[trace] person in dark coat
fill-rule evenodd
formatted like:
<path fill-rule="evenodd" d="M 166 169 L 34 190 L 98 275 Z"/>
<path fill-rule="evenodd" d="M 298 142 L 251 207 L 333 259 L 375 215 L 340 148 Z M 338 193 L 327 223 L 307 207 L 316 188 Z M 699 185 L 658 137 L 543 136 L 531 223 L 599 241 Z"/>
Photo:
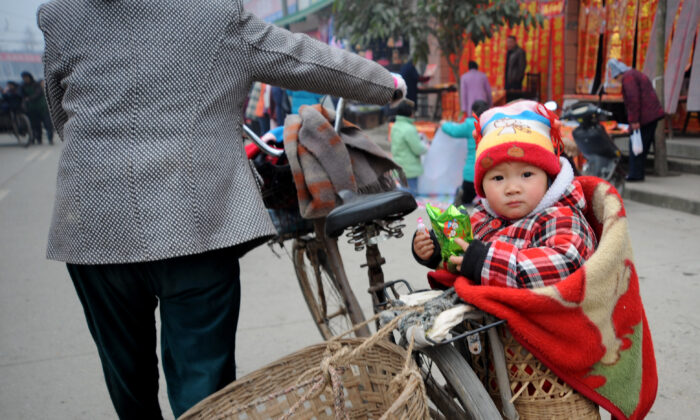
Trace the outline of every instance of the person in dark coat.
<path fill-rule="evenodd" d="M 4 114 L 9 112 L 18 110 L 21 106 L 22 102 L 22 96 L 19 89 L 19 85 L 15 82 L 9 81 L 6 86 L 2 93 L 2 103 L 0 108 L 0 112 Z"/>
<path fill-rule="evenodd" d="M 664 117 L 664 111 L 649 78 L 643 73 L 624 64 L 616 59 L 612 58 L 608 62 L 612 78 L 621 80 L 623 97 L 631 131 L 639 129 L 642 137 L 643 149 L 642 153 L 636 156 L 631 152 L 632 147 L 630 142 L 629 166 L 628 181 L 644 181 L 644 170 L 645 162 L 654 138 L 658 120 Z"/>
<path fill-rule="evenodd" d="M 46 257 L 66 263 L 100 357 L 107 386 L 115 409 L 120 419 L 161 419 L 156 344 L 156 306 L 160 312 L 162 364 L 172 413 L 178 418 L 193 405 L 235 380 L 236 333 L 241 299 L 240 256 L 277 234 L 256 185 L 256 177 L 246 159 L 242 134 L 242 106 L 255 81 L 297 90 L 306 89 L 379 105 L 402 99 L 406 83 L 376 63 L 263 21 L 245 9 L 243 0 L 194 0 L 76 1 L 52 0 L 41 5 L 36 19 L 45 39 L 44 64 L 48 106 L 57 131 L 65 144 L 59 160 L 55 202 Z"/>
<path fill-rule="evenodd" d="M 507 48 L 505 79 L 505 90 L 521 90 L 526 68 L 526 53 L 522 48 L 518 46 L 516 38 L 512 35 L 507 38 L 506 44 Z"/>
<path fill-rule="evenodd" d="M 276 86 L 271 86 L 271 93 L 272 101 L 274 104 L 273 114 L 275 123 L 279 126 L 284 126 L 284 121 L 287 115 L 291 110 L 291 105 L 288 96 L 283 88 Z"/>
<path fill-rule="evenodd" d="M 30 143 L 42 144 L 42 123 L 47 131 L 47 135 L 49 144 L 53 144 L 53 127 L 47 117 L 48 113 L 48 109 L 43 88 L 39 82 L 35 80 L 31 73 L 25 71 L 20 74 L 23 81 L 21 91 L 26 112 L 30 120 L 32 133 L 32 138 Z"/>
<path fill-rule="evenodd" d="M 406 98 L 414 102 L 414 104 L 417 104 L 417 86 L 419 82 L 424 82 L 428 81 L 431 77 L 422 76 L 419 74 L 411 59 L 409 59 L 400 67 L 400 74 L 404 80 L 407 87 L 407 91 Z"/>

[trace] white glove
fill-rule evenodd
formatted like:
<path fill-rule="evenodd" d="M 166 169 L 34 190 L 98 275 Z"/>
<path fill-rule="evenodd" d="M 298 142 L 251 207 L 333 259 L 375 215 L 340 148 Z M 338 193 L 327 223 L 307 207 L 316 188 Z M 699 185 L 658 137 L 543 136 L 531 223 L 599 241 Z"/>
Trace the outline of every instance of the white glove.
<path fill-rule="evenodd" d="M 390 104 L 392 107 L 397 106 L 399 102 L 405 98 L 407 90 L 407 87 L 405 81 L 401 75 L 395 73 L 391 73 L 394 80 L 395 91 L 394 96 Z"/>

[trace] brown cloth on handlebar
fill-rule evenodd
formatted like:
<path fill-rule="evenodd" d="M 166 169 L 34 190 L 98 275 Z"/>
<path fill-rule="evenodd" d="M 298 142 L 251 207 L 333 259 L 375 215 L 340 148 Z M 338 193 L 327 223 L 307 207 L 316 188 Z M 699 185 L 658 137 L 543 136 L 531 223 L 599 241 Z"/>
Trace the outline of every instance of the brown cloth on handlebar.
<path fill-rule="evenodd" d="M 320 105 L 301 106 L 299 115 L 290 115 L 285 119 L 284 134 L 284 147 L 293 175 L 299 203 L 300 214 L 305 218 L 318 218 L 326 216 L 337 204 L 337 192 L 346 189 L 356 192 L 365 193 L 388 191 L 396 187 L 390 173 L 395 170 L 401 172 L 401 168 L 378 146 L 363 133 L 360 128 L 344 120 L 339 135 L 334 129 L 335 113 L 324 108 Z"/>

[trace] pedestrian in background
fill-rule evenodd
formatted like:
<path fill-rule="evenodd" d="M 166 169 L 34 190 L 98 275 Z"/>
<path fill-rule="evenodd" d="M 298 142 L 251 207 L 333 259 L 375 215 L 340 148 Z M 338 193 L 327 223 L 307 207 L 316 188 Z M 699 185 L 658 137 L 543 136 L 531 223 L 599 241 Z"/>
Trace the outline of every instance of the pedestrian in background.
<path fill-rule="evenodd" d="M 323 95 L 307 91 L 294 90 L 292 91 L 288 91 L 288 95 L 291 105 L 291 114 L 299 114 L 299 108 L 304 105 L 314 105 L 319 103 L 323 97 Z"/>
<path fill-rule="evenodd" d="M 461 109 L 467 116 L 471 115 L 473 103 L 479 100 L 485 102 L 489 109 L 492 105 L 493 100 L 491 87 L 486 74 L 478 70 L 478 64 L 474 61 L 469 61 L 468 66 L 468 71 L 463 74 L 460 79 L 460 93 Z"/>
<path fill-rule="evenodd" d="M 467 151 L 467 155 L 463 172 L 463 181 L 461 189 L 461 197 L 455 197 L 462 200 L 457 204 L 471 205 L 476 197 L 476 191 L 474 185 L 474 171 L 476 148 L 476 142 L 473 134 L 475 130 L 477 120 L 482 113 L 490 108 L 489 104 L 482 100 L 475 100 L 472 105 L 472 115 L 465 119 L 462 123 L 446 122 L 441 123 L 442 130 L 448 135 L 455 138 L 462 138 L 466 140 Z"/>
<path fill-rule="evenodd" d="M 57 188 L 47 253 L 49 259 L 66 262 L 100 357 L 109 394 L 120 419 L 159 419 L 155 308 L 160 307 L 162 361 L 170 403 L 175 417 L 235 379 L 235 340 L 240 302 L 239 257 L 276 234 L 261 198 L 244 151 L 241 129 L 242 106 L 255 80 L 296 90 L 307 89 L 380 105 L 402 97 L 406 84 L 375 63 L 265 22 L 243 9 L 243 0 L 152 0 L 79 2 L 56 0 L 40 5 L 37 22 L 45 37 L 44 58 L 49 109 L 64 144 L 58 166 Z"/>
<path fill-rule="evenodd" d="M 284 126 L 284 121 L 287 115 L 287 114 L 291 112 L 291 106 L 290 101 L 286 92 L 284 89 L 277 86 L 271 86 L 271 101 L 273 105 L 273 110 L 272 115 L 274 123 L 277 127 Z"/>
<path fill-rule="evenodd" d="M 22 97 L 19 86 L 16 82 L 8 81 L 5 87 L 2 92 L 2 109 L 0 109 L 3 113 L 8 113 L 11 111 L 16 111 L 20 110 L 22 103 Z"/>
<path fill-rule="evenodd" d="M 265 115 L 264 111 L 265 101 L 264 97 L 266 84 L 256 81 L 250 90 L 246 107 L 245 116 L 254 132 L 260 136 L 269 131 L 269 118 L 265 121 Z"/>
<path fill-rule="evenodd" d="M 255 114 L 257 119 L 261 134 L 267 133 L 270 129 L 270 89 L 269 85 L 262 83 L 260 87 L 260 94 L 259 99 L 256 105 Z"/>
<path fill-rule="evenodd" d="M 407 86 L 407 90 L 406 99 L 412 100 L 414 104 L 418 105 L 417 96 L 417 86 L 419 82 L 426 82 L 431 78 L 428 76 L 421 76 L 418 72 L 412 60 L 409 56 L 406 55 L 405 62 L 400 69 L 400 73 Z"/>
<path fill-rule="evenodd" d="M 505 77 L 506 100 L 509 102 L 522 96 L 522 84 L 524 77 L 527 64 L 526 53 L 517 43 L 515 36 L 511 35 L 507 37 L 506 43 L 507 51 Z"/>
<path fill-rule="evenodd" d="M 423 174 L 423 166 L 421 162 L 421 156 L 428 151 L 428 147 L 423 143 L 419 134 L 414 124 L 414 107 L 412 103 L 406 100 L 401 102 L 397 108 L 396 120 L 392 127 L 390 134 L 392 159 L 403 169 L 406 176 L 409 190 L 413 195 L 417 195 L 418 191 L 418 177 Z"/>
<path fill-rule="evenodd" d="M 53 144 L 53 127 L 48 117 L 48 110 L 43 88 L 41 83 L 35 80 L 31 73 L 25 71 L 21 73 L 23 82 L 21 89 L 25 111 L 30 121 L 32 136 L 30 143 L 37 144 L 41 144 L 43 139 L 42 130 L 42 124 L 47 132 L 47 137 L 49 144 Z"/>
<path fill-rule="evenodd" d="M 607 62 L 612 78 L 621 81 L 623 97 L 631 132 L 639 128 L 641 134 L 643 149 L 641 154 L 633 155 L 631 141 L 629 147 L 629 169 L 627 180 L 632 182 L 645 180 L 645 163 L 651 146 L 654 141 L 657 122 L 664 117 L 664 111 L 649 78 L 643 73 L 628 66 L 616 59 L 612 58 Z"/>

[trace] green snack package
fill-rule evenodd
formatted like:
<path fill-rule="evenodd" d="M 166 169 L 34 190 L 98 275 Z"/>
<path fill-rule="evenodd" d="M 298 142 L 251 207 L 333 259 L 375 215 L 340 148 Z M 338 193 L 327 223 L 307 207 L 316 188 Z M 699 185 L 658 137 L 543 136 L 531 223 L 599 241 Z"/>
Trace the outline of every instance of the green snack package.
<path fill-rule="evenodd" d="M 461 238 L 467 242 L 471 242 L 473 238 L 469 215 L 466 209 L 462 206 L 456 207 L 452 204 L 444 211 L 429 204 L 426 204 L 426 210 L 433 229 L 441 248 L 441 257 L 444 262 L 448 262 L 450 256 L 460 256 L 464 252 L 460 246 L 456 244 L 454 239 L 458 237 Z"/>

